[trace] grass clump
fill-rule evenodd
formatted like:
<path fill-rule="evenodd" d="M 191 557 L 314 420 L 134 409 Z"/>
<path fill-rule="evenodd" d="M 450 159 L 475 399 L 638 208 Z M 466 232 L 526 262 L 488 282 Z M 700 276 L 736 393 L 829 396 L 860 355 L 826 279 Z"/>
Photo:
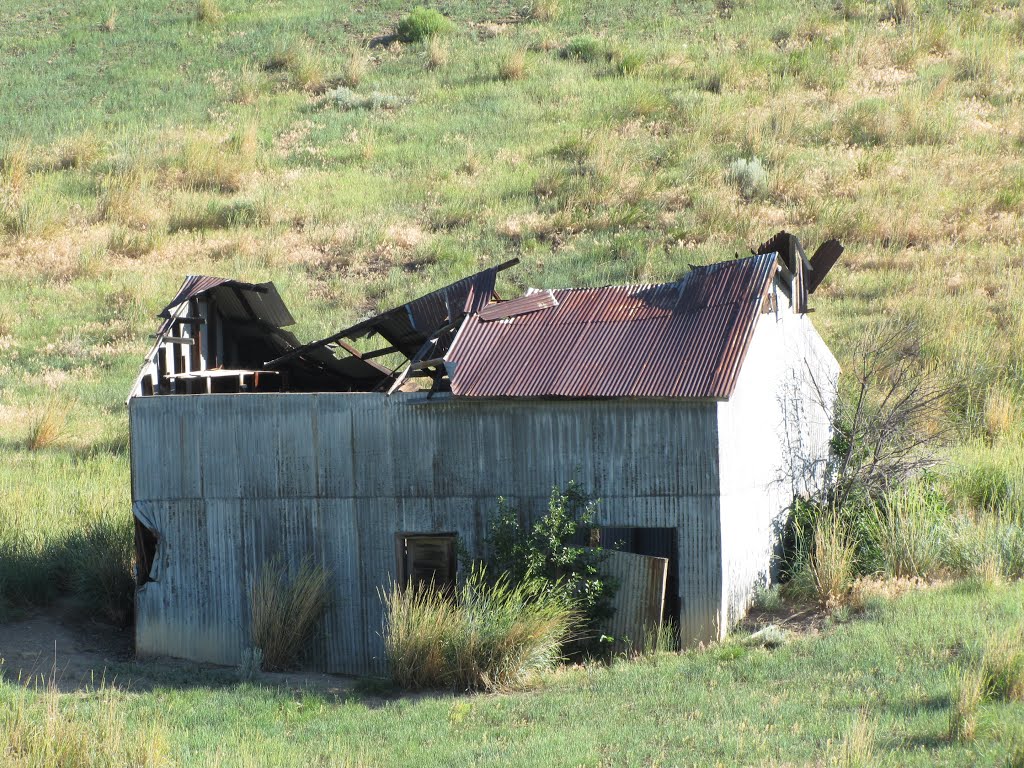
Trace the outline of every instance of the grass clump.
<path fill-rule="evenodd" d="M 217 0 L 198 0 L 196 8 L 196 20 L 202 23 L 208 24 L 213 26 L 218 25 L 224 20 L 225 16 L 224 12 L 220 7 Z"/>
<path fill-rule="evenodd" d="M 133 574 L 134 555 L 131 519 L 126 515 L 119 518 L 105 518 L 91 523 L 82 533 L 73 536 L 67 547 L 71 591 L 91 616 L 98 616 L 118 626 L 125 627 L 131 623 L 134 612 L 135 581 Z"/>
<path fill-rule="evenodd" d="M 340 82 L 345 86 L 351 88 L 356 88 L 362 81 L 366 74 L 368 66 L 368 62 L 366 52 L 359 48 L 353 48 L 348 54 L 343 64 L 340 76 Z"/>
<path fill-rule="evenodd" d="M 308 558 L 303 560 L 296 572 L 292 575 L 281 560 L 271 560 L 264 564 L 250 593 L 250 604 L 252 619 L 252 643 L 261 651 L 264 669 L 277 670 L 292 668 L 298 664 L 317 624 L 326 610 L 329 591 L 330 574 L 325 568 L 316 565 Z"/>
<path fill-rule="evenodd" d="M 428 585 L 402 587 L 396 584 L 383 595 L 386 611 L 384 636 L 387 658 L 394 683 L 406 689 L 446 688 L 456 690 L 497 690 L 521 687 L 537 672 L 550 668 L 560 659 L 562 646 L 570 637 L 576 614 L 570 605 L 537 582 L 527 581 L 513 585 L 504 575 L 489 583 L 483 569 L 476 569 L 454 596 Z"/>
<path fill-rule="evenodd" d="M 526 53 L 522 50 L 515 50 L 506 55 L 500 60 L 498 70 L 498 79 L 504 81 L 510 81 L 521 80 L 526 76 L 527 72 Z"/>
<path fill-rule="evenodd" d="M 751 157 L 750 159 L 738 158 L 731 163 L 728 170 L 728 179 L 738 190 L 744 200 L 751 201 L 764 198 L 768 191 L 768 172 L 758 157 Z"/>
<path fill-rule="evenodd" d="M 363 110 L 373 111 L 380 110 L 391 110 L 399 108 L 405 104 L 405 100 L 397 95 L 377 91 L 373 91 L 367 94 L 361 94 L 345 86 L 338 87 L 323 96 L 323 103 L 344 111 Z"/>
<path fill-rule="evenodd" d="M 276 49 L 268 61 L 267 69 L 286 72 L 290 86 L 300 90 L 316 90 L 322 87 L 325 81 L 324 66 L 321 56 L 304 40 L 295 39 Z"/>
<path fill-rule="evenodd" d="M 978 711 L 984 699 L 985 685 L 983 671 L 976 665 L 964 665 L 955 669 L 951 676 L 950 710 L 948 734 L 951 741 L 972 742 L 976 737 Z"/>
<path fill-rule="evenodd" d="M 193 138 L 187 141 L 182 149 L 181 160 L 184 184 L 191 189 L 232 193 L 241 190 L 248 175 L 255 166 L 258 143 L 253 129 L 247 128 L 234 135 L 225 143 L 202 138 Z"/>
<path fill-rule="evenodd" d="M 426 48 L 426 65 L 427 69 L 439 69 L 444 67 L 448 64 L 450 57 L 450 51 L 448 45 L 438 37 L 432 37 L 428 42 Z"/>
<path fill-rule="evenodd" d="M 451 21 L 435 9 L 420 6 L 414 9 L 399 21 L 396 30 L 397 39 L 407 43 L 420 42 L 432 38 L 449 34 L 453 28 Z"/>
<path fill-rule="evenodd" d="M 141 230 L 115 225 L 111 230 L 107 243 L 107 249 L 112 253 L 131 258 L 139 258 L 158 249 L 164 240 L 163 233 L 155 228 Z"/>
<path fill-rule="evenodd" d="M 266 79 L 263 72 L 259 68 L 247 63 L 241 67 L 233 88 L 232 99 L 237 104 L 250 105 L 256 102 L 266 89 Z"/>
<path fill-rule="evenodd" d="M 877 549 L 880 569 L 887 575 L 898 578 L 925 578 L 937 575 L 943 569 L 944 541 L 943 531 L 944 515 L 940 500 L 925 487 L 917 484 L 889 491 L 883 503 L 872 505 L 866 513 L 866 532 Z"/>
<path fill-rule="evenodd" d="M 561 50 L 560 54 L 562 58 L 589 63 L 611 61 L 615 53 L 614 49 L 605 41 L 589 36 L 578 36 L 567 43 Z"/>
<path fill-rule="evenodd" d="M 30 421 L 27 435 L 25 439 L 25 447 L 31 451 L 37 451 L 57 444 L 68 435 L 68 406 L 61 403 L 57 399 L 52 399 L 35 411 Z"/>
<path fill-rule="evenodd" d="M 553 21 L 557 19 L 561 12 L 561 7 L 560 0 L 533 0 L 529 8 L 529 18 L 534 21 L 547 22 Z"/>

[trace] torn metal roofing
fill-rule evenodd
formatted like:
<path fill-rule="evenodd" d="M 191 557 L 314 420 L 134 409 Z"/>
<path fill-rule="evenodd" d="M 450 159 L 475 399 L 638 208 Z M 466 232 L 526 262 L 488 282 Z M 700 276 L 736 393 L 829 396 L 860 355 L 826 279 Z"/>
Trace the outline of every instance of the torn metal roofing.
<path fill-rule="evenodd" d="M 240 321 L 255 320 L 280 328 L 293 325 L 295 321 L 272 283 L 253 284 L 225 278 L 196 275 L 188 275 L 174 298 L 158 315 L 163 318 L 170 319 L 174 308 L 206 293 L 212 296 L 227 319 Z"/>
<path fill-rule="evenodd" d="M 623 286 L 552 291 L 558 305 L 494 322 L 486 322 L 478 315 L 469 318 L 448 354 L 453 395 L 464 397 L 555 397 L 570 398 L 621 397 L 727 399 L 731 394 L 765 297 L 779 264 L 775 252 L 694 269 L 678 282 L 656 285 Z"/>

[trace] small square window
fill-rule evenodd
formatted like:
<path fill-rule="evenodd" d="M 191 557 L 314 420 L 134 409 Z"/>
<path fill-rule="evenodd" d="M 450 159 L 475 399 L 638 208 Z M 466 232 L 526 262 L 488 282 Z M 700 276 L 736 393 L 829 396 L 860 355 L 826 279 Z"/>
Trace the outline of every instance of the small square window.
<path fill-rule="evenodd" d="M 456 550 L 456 533 L 432 534 L 399 533 L 396 538 L 398 583 L 404 586 L 410 583 L 418 587 L 431 584 L 440 589 L 451 589 L 455 587 L 457 563 Z"/>

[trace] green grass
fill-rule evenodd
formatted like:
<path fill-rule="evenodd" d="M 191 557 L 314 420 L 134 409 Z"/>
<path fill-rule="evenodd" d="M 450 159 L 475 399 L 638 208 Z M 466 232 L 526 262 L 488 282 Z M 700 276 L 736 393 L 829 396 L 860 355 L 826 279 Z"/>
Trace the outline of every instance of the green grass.
<path fill-rule="evenodd" d="M 317 694 L 226 682 L 223 677 L 197 671 L 186 680 L 169 676 L 152 691 L 67 694 L 56 699 L 71 728 L 105 718 L 143 746 L 153 743 L 169 764 L 269 765 L 300 766 L 327 764 L 372 765 L 813 765 L 1000 766 L 1024 734 L 1024 703 L 994 698 L 973 703 L 973 740 L 949 738 L 954 692 L 950 680 L 963 663 L 965 650 L 1024 621 L 1024 584 L 987 589 L 947 587 L 869 603 L 863 618 L 828 625 L 821 636 L 795 637 L 774 651 L 735 643 L 680 655 L 658 654 L 632 662 L 582 667 L 547 675 L 538 690 L 516 694 L 401 698 L 384 701 L 356 693 L 340 701 Z M 27 692 L 8 684 L 0 685 L 0 723 L 11 710 L 24 709 L 37 722 L 51 694 Z M 123 682 L 131 669 L 114 667 Z"/>

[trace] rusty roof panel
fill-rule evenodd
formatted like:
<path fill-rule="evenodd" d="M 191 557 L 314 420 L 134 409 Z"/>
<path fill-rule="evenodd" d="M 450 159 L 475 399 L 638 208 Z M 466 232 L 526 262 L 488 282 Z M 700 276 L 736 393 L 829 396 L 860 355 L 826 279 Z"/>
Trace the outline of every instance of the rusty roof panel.
<path fill-rule="evenodd" d="M 777 267 L 776 254 L 764 254 L 697 268 L 676 283 L 553 291 L 559 306 L 495 322 L 484 322 L 479 315 L 470 318 L 447 358 L 454 363 L 452 393 L 464 397 L 615 397 L 724 399 L 730 396 L 759 314 L 762 301 Z"/>
<path fill-rule="evenodd" d="M 532 291 L 522 297 L 490 305 L 480 310 L 478 314 L 481 321 L 486 322 L 505 319 L 557 306 L 558 302 L 552 290 L 543 290 L 539 291 Z"/>

